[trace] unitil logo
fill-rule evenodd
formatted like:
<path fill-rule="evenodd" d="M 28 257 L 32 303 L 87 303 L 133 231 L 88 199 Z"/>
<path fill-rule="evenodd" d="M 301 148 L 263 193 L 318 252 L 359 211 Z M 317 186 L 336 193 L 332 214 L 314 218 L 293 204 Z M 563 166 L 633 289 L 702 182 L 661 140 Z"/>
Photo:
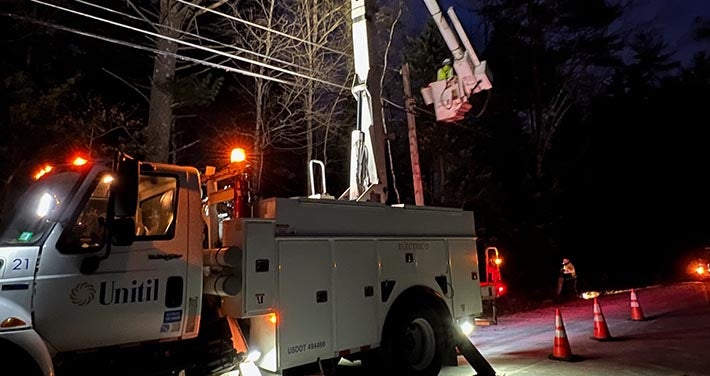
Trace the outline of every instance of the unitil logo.
<path fill-rule="evenodd" d="M 71 289 L 70 296 L 70 301 L 74 304 L 80 306 L 84 306 L 90 303 L 94 299 L 96 292 L 95 288 L 92 284 L 85 282 L 81 282 Z"/>

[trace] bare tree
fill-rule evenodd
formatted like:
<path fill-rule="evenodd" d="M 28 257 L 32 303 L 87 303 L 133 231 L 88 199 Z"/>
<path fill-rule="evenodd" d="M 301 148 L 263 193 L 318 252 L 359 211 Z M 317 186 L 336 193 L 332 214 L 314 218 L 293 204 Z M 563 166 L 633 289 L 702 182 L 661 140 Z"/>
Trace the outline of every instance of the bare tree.
<path fill-rule="evenodd" d="M 349 3 L 335 0 L 299 0 L 293 2 L 293 13 L 297 16 L 296 21 L 301 27 L 298 35 L 308 42 L 299 45 L 295 56 L 301 64 L 309 69 L 313 77 L 326 81 L 338 83 L 346 86 L 350 78 L 352 62 L 349 54 L 352 44 L 349 27 Z M 320 147 L 321 157 L 327 163 L 327 152 L 325 147 L 331 134 L 331 129 L 340 118 L 343 111 L 342 104 L 349 94 L 344 90 L 333 91 L 333 87 L 327 86 L 319 81 L 300 79 L 300 83 L 305 87 L 300 100 L 304 112 L 301 123 L 305 138 L 306 160 L 316 158 Z"/>
<path fill-rule="evenodd" d="M 308 161 L 320 153 L 325 160 L 327 141 L 333 137 L 332 129 L 344 112 L 342 104 L 349 96 L 347 86 L 351 64 L 349 54 L 350 44 L 347 2 L 328 0 L 255 0 L 248 3 L 231 3 L 231 11 L 239 20 L 246 19 L 260 27 L 239 22 L 229 21 L 235 41 L 240 48 L 250 51 L 257 56 L 249 57 L 259 63 L 265 63 L 281 69 L 274 69 L 263 64 L 251 64 L 248 70 L 258 73 L 251 83 L 243 83 L 245 93 L 253 104 L 254 128 L 245 132 L 235 127 L 234 131 L 253 140 L 253 163 L 256 174 L 255 184 L 258 190 L 264 169 L 264 153 L 270 148 L 304 150 Z M 288 84 L 272 82 L 273 77 L 292 83 Z"/>
<path fill-rule="evenodd" d="M 264 77 L 291 79 L 286 72 L 269 69 L 265 64 L 276 65 L 289 70 L 301 70 L 293 61 L 293 40 L 277 34 L 269 30 L 277 30 L 282 33 L 290 35 L 297 27 L 283 10 L 276 7 L 277 0 L 255 0 L 248 6 L 237 6 L 238 2 L 230 3 L 231 12 L 240 19 L 246 19 L 264 28 L 250 27 L 234 20 L 228 20 L 234 41 L 240 48 L 251 51 L 253 55 L 249 57 L 262 65 L 249 64 L 249 70 L 259 74 L 249 83 L 241 81 L 243 92 L 253 105 L 254 128 L 245 132 L 236 126 L 233 132 L 252 139 L 253 145 L 251 162 L 256 174 L 255 181 L 255 189 L 259 191 L 264 165 L 264 150 L 271 144 L 270 133 L 277 132 L 280 124 L 287 123 L 297 114 L 289 111 L 293 103 L 293 97 L 303 89 L 296 87 L 282 87 Z M 288 95 L 277 96 L 277 92 L 287 91 Z"/>
<path fill-rule="evenodd" d="M 176 57 L 179 47 L 179 41 L 189 36 L 185 32 L 194 30 L 196 17 L 204 13 L 204 9 L 214 9 L 224 4 L 226 0 L 205 1 L 197 0 L 188 3 L 178 0 L 160 0 L 158 9 L 141 8 L 128 0 L 127 5 L 140 17 L 154 26 L 154 30 L 159 36 L 155 41 L 156 50 L 163 52 L 154 56 L 154 61 L 150 88 L 148 124 L 146 130 L 147 145 L 150 145 L 146 156 L 147 160 L 164 162 L 176 159 L 171 157 L 171 142 L 175 150 L 174 139 L 175 109 L 181 105 L 176 99 L 176 89 L 178 85 L 178 80 L 176 74 L 179 68 Z M 214 97 L 214 90 L 218 88 L 220 81 L 217 85 L 209 88 L 212 92 L 208 96 Z M 188 95 L 195 97 L 203 93 L 196 94 L 194 91 Z M 185 102 L 196 102 L 200 101 L 193 98 Z"/>

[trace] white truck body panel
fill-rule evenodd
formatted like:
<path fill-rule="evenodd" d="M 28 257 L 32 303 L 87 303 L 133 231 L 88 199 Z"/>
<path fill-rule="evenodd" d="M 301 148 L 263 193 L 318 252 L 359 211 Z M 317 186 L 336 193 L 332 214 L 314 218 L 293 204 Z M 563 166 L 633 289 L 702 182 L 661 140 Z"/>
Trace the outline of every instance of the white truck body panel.
<path fill-rule="evenodd" d="M 0 291 L 0 320 L 4 320 L 7 317 L 13 316 L 18 318 L 29 324 L 32 322 L 31 312 L 32 306 L 32 292 L 34 285 L 34 274 L 36 266 L 39 247 L 34 246 L 32 247 L 10 247 L 3 249 L 0 258 L 0 278 L 1 282 Z"/>
<path fill-rule="evenodd" d="M 379 343 L 378 306 L 378 263 L 375 240 L 365 239 L 339 239 L 332 242 L 333 258 L 333 298 L 335 307 L 334 314 L 334 341 L 335 351 L 350 349 L 358 349 L 366 344 L 372 347 Z"/>
<path fill-rule="evenodd" d="M 330 242 L 326 239 L 289 239 L 277 241 L 279 258 L 279 320 L 278 341 L 280 368 L 286 368 L 311 362 L 319 358 L 325 359 L 332 357 L 333 350 L 332 333 L 333 305 L 332 298 L 334 294 L 331 288 L 331 272 Z"/>
<path fill-rule="evenodd" d="M 401 293 L 414 286 L 424 287 L 438 294 L 455 319 L 471 317 L 482 313 L 472 213 L 456 209 L 413 207 L 389 207 L 383 204 L 359 203 L 344 201 L 315 201 L 301 198 L 264 200 L 261 210 L 268 219 L 238 219 L 223 228 L 236 232 L 237 245 L 241 251 L 239 269 L 233 272 L 243 276 L 242 288 L 237 296 L 224 298 L 225 312 L 238 318 L 253 317 L 249 345 L 263 353 L 256 365 L 273 372 L 316 361 L 357 352 L 379 346 L 384 323 L 390 308 Z M 269 313 L 275 313 L 278 318 L 276 325 L 268 322 Z M 436 281 L 437 277 L 444 280 L 443 286 Z M 269 263 L 268 270 L 264 267 L 266 259 Z"/>
<path fill-rule="evenodd" d="M 200 216 L 189 214 L 202 211 L 200 182 L 197 170 L 191 167 L 180 167 L 185 173 L 185 189 L 188 207 L 185 208 L 188 213 L 187 217 L 179 216 L 176 225 L 180 226 L 183 220 L 187 223 L 188 232 L 186 241 L 186 271 L 185 294 L 186 310 L 184 316 L 185 323 L 182 334 L 183 339 L 196 338 L 199 334 L 203 288 L 203 283 L 196 283 L 192 281 L 202 281 L 204 272 L 202 259 L 203 233 L 204 222 Z"/>
<path fill-rule="evenodd" d="M 265 221 L 251 220 L 243 224 L 248 228 L 240 234 L 244 235 L 248 233 L 250 237 L 241 236 L 240 246 L 245 250 L 243 265 L 248 266 L 242 269 L 244 297 L 248 297 L 243 300 L 243 316 L 247 317 L 274 312 L 274 308 L 276 304 L 276 295 L 277 285 L 276 276 L 279 265 L 276 254 L 274 222 L 269 220 Z"/>
<path fill-rule="evenodd" d="M 44 374 L 50 376 L 55 375 L 50 352 L 44 341 L 32 327 L 32 292 L 34 288 L 34 275 L 40 246 L 28 246 L 26 247 L 8 247 L 3 249 L 0 259 L 0 321 L 12 317 L 22 320 L 26 325 L 4 329 L 0 329 L 0 340 L 15 344 L 25 351 L 36 361 L 37 365 Z"/>
<path fill-rule="evenodd" d="M 343 200 L 313 200 L 305 198 L 270 198 L 259 202 L 258 218 L 275 219 L 277 236 L 364 236 L 368 237 L 379 236 L 456 236 L 475 237 L 473 213 L 453 208 L 447 208 L 412 206 L 391 207 L 380 203 L 364 202 L 354 202 Z"/>
<path fill-rule="evenodd" d="M 475 244 L 475 240 L 469 239 L 452 239 L 448 241 L 451 283 L 454 289 L 452 296 L 451 308 L 453 316 L 458 317 L 467 314 L 472 311 L 479 315 L 483 310 L 481 295 L 480 279 L 477 274 L 472 275 L 479 270 L 478 257 Z M 475 284 L 469 282 L 473 279 L 477 280 Z"/>

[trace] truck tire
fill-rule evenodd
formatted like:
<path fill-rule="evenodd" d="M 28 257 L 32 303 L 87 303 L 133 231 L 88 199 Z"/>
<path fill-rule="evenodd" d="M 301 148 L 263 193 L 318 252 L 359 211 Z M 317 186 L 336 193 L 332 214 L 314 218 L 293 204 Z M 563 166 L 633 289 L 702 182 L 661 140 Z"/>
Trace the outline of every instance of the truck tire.
<path fill-rule="evenodd" d="M 6 343 L 0 342 L 0 360 L 3 364 L 8 365 L 9 369 L 1 372 L 2 376 L 42 376 L 44 375 L 41 369 L 28 353 L 17 347 L 17 346 Z"/>
<path fill-rule="evenodd" d="M 437 311 L 430 307 L 411 307 L 400 310 L 390 323 L 384 334 L 383 338 L 381 366 L 390 374 L 414 376 L 436 376 L 441 371 L 443 352 L 447 333 L 445 321 Z"/>

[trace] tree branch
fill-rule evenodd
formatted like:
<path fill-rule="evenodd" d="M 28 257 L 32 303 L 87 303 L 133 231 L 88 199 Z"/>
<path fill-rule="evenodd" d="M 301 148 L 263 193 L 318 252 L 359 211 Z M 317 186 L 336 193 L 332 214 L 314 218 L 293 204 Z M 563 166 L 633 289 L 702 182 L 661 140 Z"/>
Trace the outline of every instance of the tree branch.
<path fill-rule="evenodd" d="M 102 72 L 103 71 L 120 81 L 135 91 L 148 103 L 150 102 L 147 96 L 140 91 L 140 89 L 126 81 L 126 80 L 104 68 L 102 68 Z"/>
<path fill-rule="evenodd" d="M 126 0 L 127 5 L 132 9 L 145 21 L 151 25 L 156 32 L 160 31 L 159 30 L 154 23 L 154 22 L 149 19 L 144 13 L 144 12 L 149 14 L 153 17 L 157 19 L 158 15 L 148 11 L 144 9 L 143 11 L 138 7 L 130 0 Z"/>

